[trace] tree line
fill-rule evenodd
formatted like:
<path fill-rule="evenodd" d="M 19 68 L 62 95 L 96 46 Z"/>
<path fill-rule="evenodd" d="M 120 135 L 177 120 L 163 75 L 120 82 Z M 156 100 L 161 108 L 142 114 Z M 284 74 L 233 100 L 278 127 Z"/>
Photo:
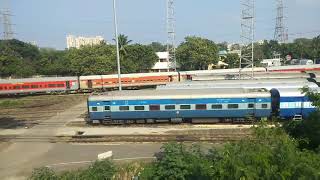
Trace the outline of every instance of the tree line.
<path fill-rule="evenodd" d="M 15 40 L 0 40 L 0 77 L 28 77 L 37 75 L 56 76 L 86 75 L 105 74 L 113 74 L 117 72 L 116 55 L 115 45 L 103 43 L 93 46 L 84 46 L 79 49 L 74 49 L 58 50 L 47 48 L 39 48 L 30 44 Z M 220 59 L 228 64 L 230 68 L 239 67 L 239 58 L 238 54 L 227 54 L 226 57 L 219 58 L 219 51 L 224 50 L 228 50 L 226 42 L 222 43 L 216 43 L 208 39 L 194 36 L 189 36 L 177 47 L 176 54 L 177 61 L 180 70 L 200 70 L 207 69 L 209 64 L 216 64 Z M 146 45 L 134 43 L 124 35 L 120 35 L 119 40 L 121 63 L 121 69 L 123 73 L 133 73 L 148 72 L 158 59 L 155 52 L 166 51 L 166 46 L 160 43 L 156 42 Z M 302 58 L 315 59 L 320 58 L 320 36 L 311 39 L 303 38 L 294 40 L 292 43 L 280 44 L 276 41 L 266 41 L 254 44 L 254 57 L 256 62 L 266 59 L 273 58 L 274 53 L 279 53 L 284 59 L 286 55 L 290 55 L 296 59 Z M 236 44 L 231 47 L 231 50 L 240 50 L 240 45 Z"/>

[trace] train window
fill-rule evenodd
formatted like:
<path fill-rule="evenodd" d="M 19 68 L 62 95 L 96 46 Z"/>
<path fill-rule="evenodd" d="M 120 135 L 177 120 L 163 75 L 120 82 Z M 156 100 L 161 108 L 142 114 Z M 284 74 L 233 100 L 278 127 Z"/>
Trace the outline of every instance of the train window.
<path fill-rule="evenodd" d="M 64 87 L 64 84 L 57 84 L 57 87 Z"/>
<path fill-rule="evenodd" d="M 180 109 L 185 110 L 191 109 L 191 105 L 180 105 Z"/>
<path fill-rule="evenodd" d="M 145 110 L 145 107 L 143 106 L 135 106 L 134 109 L 138 111 L 142 111 Z"/>
<path fill-rule="evenodd" d="M 0 87 L 0 90 L 4 89 L 2 88 L 4 87 Z"/>
<path fill-rule="evenodd" d="M 197 104 L 196 106 L 196 110 L 206 110 L 207 108 L 206 104 Z"/>
<path fill-rule="evenodd" d="M 98 108 L 96 107 L 91 107 L 91 110 L 94 112 L 96 112 Z"/>
<path fill-rule="evenodd" d="M 268 108 L 268 104 L 262 104 L 261 107 L 265 109 Z"/>
<path fill-rule="evenodd" d="M 119 106 L 119 110 L 122 111 L 129 111 L 129 106 Z"/>
<path fill-rule="evenodd" d="M 31 85 L 31 88 L 38 88 L 38 85 Z"/>
<path fill-rule="evenodd" d="M 110 106 L 106 106 L 104 107 L 105 111 L 109 111 L 110 110 Z"/>
<path fill-rule="evenodd" d="M 250 109 L 254 108 L 254 104 L 248 104 L 248 108 L 252 108 Z"/>
<path fill-rule="evenodd" d="M 28 89 L 30 87 L 27 85 L 23 85 L 22 88 L 24 89 Z"/>
<path fill-rule="evenodd" d="M 13 89 L 20 89 L 20 86 L 14 86 Z"/>
<path fill-rule="evenodd" d="M 150 105 L 149 108 L 150 111 L 159 111 L 160 109 L 160 105 Z"/>
<path fill-rule="evenodd" d="M 237 104 L 228 104 L 228 109 L 238 109 L 239 107 L 239 105 Z"/>
<path fill-rule="evenodd" d="M 165 105 L 165 110 L 175 110 L 175 105 Z"/>
<path fill-rule="evenodd" d="M 54 84 L 49 84 L 48 87 L 52 87 L 50 88 L 55 87 L 58 85 Z"/>
<path fill-rule="evenodd" d="M 214 104 L 210 107 L 213 109 L 222 109 L 222 104 Z"/>

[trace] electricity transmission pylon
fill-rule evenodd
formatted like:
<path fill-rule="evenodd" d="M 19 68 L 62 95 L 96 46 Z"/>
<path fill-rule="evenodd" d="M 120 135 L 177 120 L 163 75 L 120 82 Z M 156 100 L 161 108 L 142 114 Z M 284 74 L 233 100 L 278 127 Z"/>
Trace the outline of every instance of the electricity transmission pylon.
<path fill-rule="evenodd" d="M 241 41 L 241 50 L 239 70 L 239 79 L 242 79 L 246 77 L 246 76 L 253 80 L 254 76 L 254 49 L 255 27 L 255 4 L 254 0 L 241 0 L 241 37 L 240 35 Z M 248 71 L 244 72 L 244 69 L 248 70 L 246 69 L 251 68 L 248 74 Z"/>
<path fill-rule="evenodd" d="M 9 9 L 1 9 L 0 14 L 1 14 L 1 18 L 4 30 L 3 28 L 3 39 L 8 40 L 13 39 L 14 31 L 13 33 L 12 26 L 13 24 L 11 22 L 11 17 L 12 15 Z"/>
<path fill-rule="evenodd" d="M 281 0 L 276 0 L 277 8 L 276 8 L 277 10 L 276 23 L 274 35 L 274 40 L 278 41 L 280 43 L 285 43 L 288 39 L 288 35 L 287 30 L 285 26 L 284 19 L 285 19 L 284 14 L 284 8 L 283 1 Z"/>
<path fill-rule="evenodd" d="M 167 15 L 166 20 L 167 20 L 166 24 L 167 28 L 167 51 L 169 55 L 169 59 L 170 69 L 174 69 L 174 71 L 177 71 L 176 54 L 176 45 L 175 40 L 176 42 L 175 25 L 175 15 L 174 0 L 167 0 Z"/>

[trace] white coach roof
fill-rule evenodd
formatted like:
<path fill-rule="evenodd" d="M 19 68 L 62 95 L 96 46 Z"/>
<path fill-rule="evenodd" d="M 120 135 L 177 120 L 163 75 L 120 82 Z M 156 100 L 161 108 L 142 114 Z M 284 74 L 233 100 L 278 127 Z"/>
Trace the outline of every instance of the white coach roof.
<path fill-rule="evenodd" d="M 154 99 L 181 99 L 188 98 L 186 99 L 207 98 L 246 98 L 267 97 L 271 97 L 270 93 L 265 89 L 200 89 L 196 90 L 188 89 L 184 89 L 180 90 L 141 90 L 133 91 L 135 90 L 127 91 L 115 91 L 100 95 L 94 95 L 89 97 L 88 101 L 100 101 L 123 100 L 133 100 Z"/>

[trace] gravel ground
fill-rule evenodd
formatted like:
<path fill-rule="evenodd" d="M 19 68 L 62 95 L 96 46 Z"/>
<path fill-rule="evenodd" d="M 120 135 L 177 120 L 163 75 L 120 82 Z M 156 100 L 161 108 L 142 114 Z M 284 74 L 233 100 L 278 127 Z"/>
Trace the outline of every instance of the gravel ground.
<path fill-rule="evenodd" d="M 73 105 L 83 101 L 88 97 L 85 95 L 41 95 L 37 96 L 31 96 L 11 98 L 0 98 L 0 129 L 19 129 L 29 127 L 29 128 L 42 122 L 54 116 L 68 108 Z"/>

